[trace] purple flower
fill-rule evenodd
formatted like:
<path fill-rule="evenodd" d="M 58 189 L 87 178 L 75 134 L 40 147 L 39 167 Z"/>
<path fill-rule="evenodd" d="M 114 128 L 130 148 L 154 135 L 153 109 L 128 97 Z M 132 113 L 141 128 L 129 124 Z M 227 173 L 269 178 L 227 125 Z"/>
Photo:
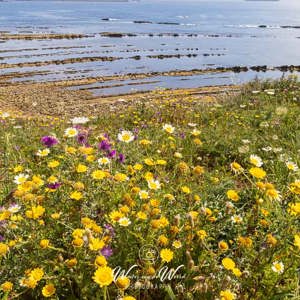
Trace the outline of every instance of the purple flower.
<path fill-rule="evenodd" d="M 107 151 L 111 148 L 111 145 L 108 140 L 103 140 L 99 143 L 98 147 L 100 150 Z"/>
<path fill-rule="evenodd" d="M 121 153 L 119 155 L 119 161 L 120 163 L 124 163 L 125 159 L 125 155 Z"/>
<path fill-rule="evenodd" d="M 105 258 L 109 258 L 113 253 L 113 251 L 110 246 L 104 246 L 106 247 L 102 248 L 101 253 Z"/>
<path fill-rule="evenodd" d="M 0 236 L 0 242 L 4 241 L 5 238 L 1 235 Z"/>
<path fill-rule="evenodd" d="M 46 186 L 50 189 L 51 189 L 55 190 L 61 186 L 61 183 L 57 182 L 53 183 L 51 183 Z"/>
<path fill-rule="evenodd" d="M 109 152 L 108 155 L 109 158 L 114 158 L 115 157 L 117 153 L 116 150 L 113 150 Z"/>
<path fill-rule="evenodd" d="M 86 132 L 82 132 L 77 135 L 77 139 L 78 143 L 83 144 L 81 145 L 86 145 L 87 143 L 87 139 L 88 137 Z"/>
<path fill-rule="evenodd" d="M 45 136 L 41 138 L 41 142 L 47 147 L 49 148 L 58 143 L 58 141 L 55 137 L 51 136 Z"/>
<path fill-rule="evenodd" d="M 115 235 L 114 228 L 109 224 L 105 224 L 104 227 L 109 233 L 110 236 L 114 236 Z"/>

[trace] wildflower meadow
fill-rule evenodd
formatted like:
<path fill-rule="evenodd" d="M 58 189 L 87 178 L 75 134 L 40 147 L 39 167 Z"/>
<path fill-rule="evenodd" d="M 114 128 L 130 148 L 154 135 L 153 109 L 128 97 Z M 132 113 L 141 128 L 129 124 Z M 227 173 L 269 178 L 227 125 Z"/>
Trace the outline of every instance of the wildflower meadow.
<path fill-rule="evenodd" d="M 253 82 L 242 88 L 241 93 L 221 98 L 208 96 L 202 102 L 187 93 L 182 99 L 163 91 L 156 91 L 156 97 L 149 102 L 138 99 L 127 106 L 104 110 L 102 114 L 67 117 L 34 117 L 11 111 L 1 111 L 0 142 L 0 299 L 112 299 L 123 300 L 146 299 L 217 299 L 222 300 L 245 299 L 300 299 L 300 119 L 300 83 L 295 79 L 273 82 Z"/>

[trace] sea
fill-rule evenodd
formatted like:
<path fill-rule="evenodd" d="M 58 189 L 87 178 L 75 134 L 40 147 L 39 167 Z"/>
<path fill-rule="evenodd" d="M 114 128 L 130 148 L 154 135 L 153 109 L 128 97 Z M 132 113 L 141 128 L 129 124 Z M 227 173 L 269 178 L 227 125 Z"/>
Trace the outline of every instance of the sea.
<path fill-rule="evenodd" d="M 282 66 L 300 66 L 300 0 L 264 1 L 222 0 L 206 0 L 159 1 L 142 0 L 125 2 L 53 1 L 4 1 L 0 2 L 0 84 L 3 83 L 2 75 L 14 82 L 42 82 L 94 78 L 100 79 L 95 82 L 71 87 L 88 90 L 99 95 L 119 94 L 163 88 L 193 88 L 202 86 L 240 84 L 257 78 L 268 79 L 291 75 L 291 71 L 276 68 Z M 1 35 L 10 34 L 84 34 L 82 38 L 66 39 L 1 39 Z M 219 72 L 220 68 L 233 68 L 239 66 L 247 70 Z M 135 78 L 133 74 L 145 74 L 144 78 Z M 36 62 L 46 62 L 46 64 L 36 65 L 29 64 Z M 109 80 L 99 80 L 109 76 L 116 76 Z M 253 66 L 266 66 L 258 71 Z M 197 74 L 191 74 L 190 70 L 198 70 Z M 101 58 L 93 60 L 85 59 L 92 57 Z M 111 56 L 112 60 L 100 59 Z M 73 62 L 69 60 L 74 58 L 78 59 Z"/>

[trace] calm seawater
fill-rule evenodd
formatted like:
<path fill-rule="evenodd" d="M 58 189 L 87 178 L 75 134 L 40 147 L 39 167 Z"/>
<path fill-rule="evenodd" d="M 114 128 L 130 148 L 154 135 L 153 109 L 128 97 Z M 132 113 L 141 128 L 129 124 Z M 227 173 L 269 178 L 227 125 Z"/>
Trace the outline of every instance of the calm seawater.
<path fill-rule="evenodd" d="M 0 31 L 14 33 L 83 33 L 93 35 L 87 38 L 64 40 L 9 40 L 0 42 L 0 64 L 13 64 L 27 62 L 62 60 L 70 58 L 103 56 L 118 57 L 123 59 L 107 62 L 100 61 L 28 67 L 16 67 L 0 69 L 0 75 L 15 72 L 43 71 L 45 75 L 25 76 L 14 80 L 27 80 L 46 81 L 132 73 L 140 73 L 213 68 L 221 67 L 266 65 L 270 67 L 284 65 L 300 65 L 300 0 L 282 0 L 278 2 L 266 1 L 232 1 L 228 0 L 190 1 L 145 1 L 121 3 L 36 1 L 32 2 L 0 2 Z M 132 89 L 149 89 L 157 87 L 194 87 L 204 85 L 238 83 L 257 77 L 277 77 L 283 74 L 278 71 L 261 73 L 251 72 L 245 73 L 228 73 L 178 77 L 160 76 L 144 80 L 145 84 L 135 86 L 136 81 L 122 82 L 123 86 L 100 89 L 99 93 L 113 93 L 126 92 Z M 103 37 L 102 32 L 130 33 L 135 35 L 118 38 Z M 102 84 L 86 87 L 95 90 Z M 139 59 L 131 59 L 136 55 L 140 55 Z M 162 55 L 164 59 L 159 59 L 156 55 Z M 112 81 L 111 86 L 119 83 Z M 180 59 L 173 56 L 180 54 Z"/>

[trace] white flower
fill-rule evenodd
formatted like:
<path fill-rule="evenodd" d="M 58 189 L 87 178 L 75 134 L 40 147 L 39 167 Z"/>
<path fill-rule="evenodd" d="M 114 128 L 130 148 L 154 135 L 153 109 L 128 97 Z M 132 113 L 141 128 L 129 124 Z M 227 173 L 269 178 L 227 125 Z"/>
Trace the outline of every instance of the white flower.
<path fill-rule="evenodd" d="M 148 185 L 149 189 L 155 190 L 160 189 L 160 184 L 158 180 L 150 180 L 149 182 L 148 180 Z"/>
<path fill-rule="evenodd" d="M 40 157 L 44 157 L 48 155 L 50 152 L 50 151 L 47 147 L 46 149 L 38 150 L 36 154 L 36 155 Z"/>
<path fill-rule="evenodd" d="M 26 182 L 26 181 L 29 176 L 26 174 L 21 173 L 21 174 L 16 175 L 14 178 L 14 183 L 16 183 L 18 185 L 23 183 Z"/>
<path fill-rule="evenodd" d="M 78 130 L 76 128 L 70 127 L 71 128 L 67 128 L 65 131 L 65 135 L 68 137 L 74 137 L 78 135 Z"/>
<path fill-rule="evenodd" d="M 234 223 L 240 223 L 244 220 L 243 219 L 242 217 L 238 215 L 235 215 L 231 217 L 231 221 Z"/>
<path fill-rule="evenodd" d="M 21 206 L 17 204 L 12 204 L 8 209 L 8 211 L 12 213 L 16 213 L 20 210 Z"/>
<path fill-rule="evenodd" d="M 298 171 L 299 168 L 298 167 L 296 163 L 289 161 L 287 161 L 286 164 L 287 168 L 292 171 Z"/>
<path fill-rule="evenodd" d="M 75 118 L 71 119 L 71 121 L 73 125 L 82 124 L 87 124 L 85 123 L 89 122 L 90 119 L 86 117 L 73 117 Z"/>
<path fill-rule="evenodd" d="M 134 136 L 132 132 L 130 131 L 122 131 L 122 132 L 118 134 L 118 140 L 126 143 L 132 142 L 134 140 Z"/>
<path fill-rule="evenodd" d="M 191 133 L 193 136 L 199 136 L 201 132 L 201 131 L 197 129 L 193 129 Z"/>
<path fill-rule="evenodd" d="M 271 269 L 275 272 L 280 274 L 283 273 L 284 269 L 284 264 L 281 262 L 276 261 L 274 262 L 273 263 Z"/>
<path fill-rule="evenodd" d="M 195 123 L 188 123 L 187 125 L 191 127 L 196 127 L 198 125 Z"/>
<path fill-rule="evenodd" d="M 123 217 L 121 218 L 120 218 L 118 222 L 120 226 L 126 227 L 130 225 L 131 223 L 131 222 L 127 217 Z"/>
<path fill-rule="evenodd" d="M 10 114 L 6 112 L 3 112 L 1 115 L 2 118 L 4 119 L 10 117 Z"/>
<path fill-rule="evenodd" d="M 164 124 L 166 125 L 163 125 L 163 130 L 170 134 L 174 133 L 175 129 L 172 125 L 168 124 Z"/>
<path fill-rule="evenodd" d="M 99 165 L 106 165 L 110 163 L 110 159 L 106 157 L 101 157 L 103 158 L 99 158 L 98 161 Z"/>
<path fill-rule="evenodd" d="M 263 147 L 262 150 L 266 152 L 269 152 L 273 150 L 272 147 L 268 146 L 267 147 Z"/>
<path fill-rule="evenodd" d="M 263 161 L 262 160 L 259 156 L 253 154 L 251 155 L 250 156 L 250 163 L 257 167 L 261 167 L 263 165 Z"/>
<path fill-rule="evenodd" d="M 242 142 L 245 144 L 249 144 L 250 142 L 250 140 L 246 139 L 242 139 Z"/>

